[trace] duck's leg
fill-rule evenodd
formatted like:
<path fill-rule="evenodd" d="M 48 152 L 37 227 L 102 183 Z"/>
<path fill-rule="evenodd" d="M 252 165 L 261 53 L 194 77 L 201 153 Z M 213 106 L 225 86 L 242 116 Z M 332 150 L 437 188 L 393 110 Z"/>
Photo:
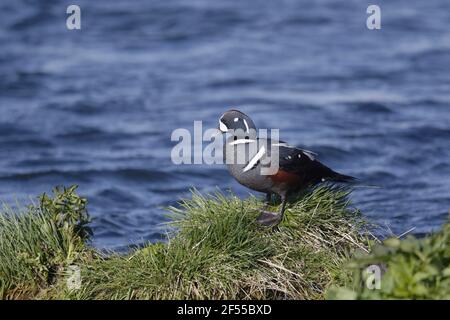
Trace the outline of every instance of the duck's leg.
<path fill-rule="evenodd" d="M 272 197 L 272 193 L 267 193 L 266 196 L 264 203 L 264 205 L 262 209 L 259 211 L 266 211 L 270 204 Z"/>
<path fill-rule="evenodd" d="M 282 195 L 281 198 L 281 205 L 280 210 L 278 216 L 279 214 L 279 219 L 277 224 L 281 222 L 283 219 L 286 206 L 287 202 L 287 195 Z"/>
<path fill-rule="evenodd" d="M 287 196 L 285 195 L 280 195 L 281 197 L 281 204 L 280 209 L 278 213 L 264 210 L 261 210 L 261 214 L 258 216 L 257 221 L 260 224 L 266 226 L 275 226 L 279 224 L 282 220 L 284 213 L 287 201 Z"/>

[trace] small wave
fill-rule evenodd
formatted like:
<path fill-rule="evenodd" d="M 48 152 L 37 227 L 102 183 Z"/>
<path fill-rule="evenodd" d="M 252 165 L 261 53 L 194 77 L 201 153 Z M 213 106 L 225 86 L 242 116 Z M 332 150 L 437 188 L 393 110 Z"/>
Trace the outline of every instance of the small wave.
<path fill-rule="evenodd" d="M 364 181 L 364 183 L 371 182 L 378 184 L 388 181 L 390 181 L 398 179 L 398 177 L 394 172 L 390 172 L 385 170 L 376 170 L 364 175 L 365 176 Z"/>
<path fill-rule="evenodd" d="M 238 87 L 240 88 L 253 85 L 257 83 L 258 82 L 254 79 L 248 78 L 230 78 L 232 79 L 218 80 L 212 81 L 207 84 L 211 88 L 229 88 Z"/>
<path fill-rule="evenodd" d="M 317 153 L 319 158 L 325 158 L 336 159 L 352 156 L 352 152 L 350 151 L 344 150 L 344 149 L 329 145 L 318 145 L 320 146 L 315 146 L 312 148 L 316 154 Z"/>
<path fill-rule="evenodd" d="M 117 203 L 123 202 L 124 203 L 138 203 L 139 199 L 135 196 L 122 188 L 108 188 L 100 190 L 98 193 L 97 191 L 96 197 L 99 197 L 108 199 Z"/>
<path fill-rule="evenodd" d="M 44 107 L 50 111 L 56 110 L 60 110 L 62 111 L 80 115 L 96 115 L 101 114 L 105 112 L 105 108 L 101 106 L 94 103 L 90 103 L 86 101 L 78 101 L 78 102 L 70 104 L 49 103 Z"/>
<path fill-rule="evenodd" d="M 16 150 L 22 148 L 30 150 L 30 149 L 39 148 L 50 148 L 54 147 L 54 146 L 53 142 L 43 138 L 11 138 L 11 139 L 4 141 L 0 141 L 0 149 L 4 148 L 7 149 L 11 149 Z"/>
<path fill-rule="evenodd" d="M 360 103 L 349 104 L 352 108 L 353 111 L 360 112 L 365 114 L 370 113 L 368 114 L 375 113 L 392 113 L 393 111 L 391 108 L 384 104 L 375 102 L 358 102 Z"/>
<path fill-rule="evenodd" d="M 0 139 L 8 137 L 15 137 L 30 136 L 36 133 L 32 131 L 32 130 L 16 123 L 15 124 L 11 123 L 1 123 L 0 128 Z"/>
<path fill-rule="evenodd" d="M 450 163 L 446 162 L 440 162 L 436 164 L 431 168 L 432 171 L 436 171 L 442 174 L 444 173 L 449 174 L 450 174 Z"/>
<path fill-rule="evenodd" d="M 409 139 L 415 143 L 425 142 L 437 139 L 444 139 L 450 142 L 450 127 L 441 127 L 426 125 L 418 127 L 413 127 L 408 129 L 403 132 L 400 132 L 399 135 L 405 138 Z"/>

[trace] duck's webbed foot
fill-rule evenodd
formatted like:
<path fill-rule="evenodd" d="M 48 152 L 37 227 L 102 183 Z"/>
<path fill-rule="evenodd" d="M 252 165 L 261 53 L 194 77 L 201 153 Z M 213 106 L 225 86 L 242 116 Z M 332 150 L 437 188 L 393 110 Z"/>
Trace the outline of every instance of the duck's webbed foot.
<path fill-rule="evenodd" d="M 260 224 L 264 226 L 274 226 L 278 225 L 281 220 L 282 215 L 279 214 L 279 213 L 267 211 L 265 210 L 260 210 L 261 214 L 258 217 L 256 221 Z"/>
<path fill-rule="evenodd" d="M 261 214 L 258 217 L 256 221 L 260 224 L 264 226 L 268 226 L 268 227 L 277 225 L 282 221 L 286 204 L 286 199 L 288 198 L 284 195 L 281 196 L 282 200 L 282 201 L 279 213 L 274 212 L 266 211 L 266 206 L 261 211 L 260 209 Z M 269 200 L 265 203 L 269 203 L 270 199 L 269 194 L 266 199 L 268 199 Z"/>

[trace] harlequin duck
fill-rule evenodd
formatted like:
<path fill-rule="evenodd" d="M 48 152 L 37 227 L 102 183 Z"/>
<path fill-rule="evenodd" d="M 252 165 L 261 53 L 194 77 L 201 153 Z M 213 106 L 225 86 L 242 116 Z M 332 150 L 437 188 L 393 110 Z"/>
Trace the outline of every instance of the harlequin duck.
<path fill-rule="evenodd" d="M 266 199 L 264 208 L 260 210 L 260 214 L 256 221 L 265 226 L 274 226 L 281 222 L 285 209 L 288 196 L 325 181 L 338 182 L 352 182 L 356 178 L 335 172 L 315 159 L 316 154 L 310 151 L 291 146 L 284 142 L 263 138 L 258 138 L 254 122 L 243 112 L 236 110 L 229 110 L 222 115 L 219 120 L 219 130 L 223 133 L 230 133 L 224 145 L 224 157 L 230 174 L 241 184 L 253 190 L 266 193 Z M 281 197 L 281 206 L 278 213 L 272 212 L 266 210 L 274 193 Z M 270 170 L 271 165 L 277 162 L 278 159 L 278 166 Z"/>

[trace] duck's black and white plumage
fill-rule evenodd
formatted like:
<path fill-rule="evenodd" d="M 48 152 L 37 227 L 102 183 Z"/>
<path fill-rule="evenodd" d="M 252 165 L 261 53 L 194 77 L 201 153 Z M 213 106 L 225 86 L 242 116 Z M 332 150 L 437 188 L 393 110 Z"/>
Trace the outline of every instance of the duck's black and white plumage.
<path fill-rule="evenodd" d="M 220 117 L 219 124 L 219 131 L 231 133 L 224 146 L 224 157 L 230 173 L 239 183 L 253 190 L 266 193 L 266 205 L 257 220 L 261 224 L 269 226 L 278 224 L 282 220 L 288 196 L 309 187 L 325 181 L 342 182 L 350 182 L 356 179 L 350 176 L 339 174 L 316 160 L 316 154 L 310 151 L 291 146 L 284 142 L 257 137 L 255 124 L 247 115 L 237 110 L 229 110 Z M 265 211 L 273 194 L 281 196 L 281 207 L 278 213 Z M 270 166 L 278 158 L 277 170 L 267 171 Z"/>

